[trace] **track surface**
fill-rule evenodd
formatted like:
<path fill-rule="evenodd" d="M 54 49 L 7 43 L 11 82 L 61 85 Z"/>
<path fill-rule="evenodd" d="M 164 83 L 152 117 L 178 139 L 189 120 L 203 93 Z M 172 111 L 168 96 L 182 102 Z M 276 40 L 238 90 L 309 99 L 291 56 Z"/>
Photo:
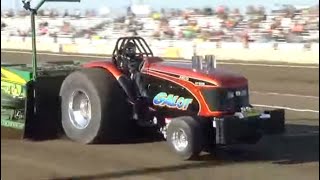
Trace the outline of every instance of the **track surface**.
<path fill-rule="evenodd" d="M 85 146 L 65 140 L 55 140 L 40 142 L 33 142 L 3 139 L 1 141 L 1 163 L 2 179 L 7 180 L 28 179 L 32 180 L 43 179 L 126 179 L 149 180 L 172 179 L 247 179 L 251 180 L 262 179 L 277 179 L 282 180 L 291 179 L 308 180 L 319 179 L 319 119 L 317 111 L 319 111 L 319 69 L 260 66 L 232 65 L 217 64 L 221 67 L 239 72 L 249 79 L 251 91 L 251 100 L 253 104 L 280 106 L 284 106 L 295 110 L 308 109 L 315 112 L 307 112 L 287 111 L 287 127 L 288 131 L 285 135 L 265 137 L 260 143 L 254 146 L 238 146 L 226 149 L 218 149 L 215 156 L 204 154 L 199 161 L 187 162 L 180 161 L 168 149 L 165 142 L 141 142 L 133 144 L 111 145 L 95 145 Z M 1 53 L 1 59 L 8 62 L 21 63 L 29 62 L 32 57 L 28 54 Z M 46 55 L 41 55 L 39 60 L 79 60 L 79 57 L 62 57 Z M 92 60 L 93 58 L 82 57 L 81 60 Z"/>

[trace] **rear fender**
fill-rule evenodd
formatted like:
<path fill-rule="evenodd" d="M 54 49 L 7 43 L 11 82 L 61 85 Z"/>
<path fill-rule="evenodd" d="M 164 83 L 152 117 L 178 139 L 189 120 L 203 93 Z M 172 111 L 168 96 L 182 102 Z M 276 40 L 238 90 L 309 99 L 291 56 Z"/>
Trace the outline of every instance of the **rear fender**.
<path fill-rule="evenodd" d="M 88 68 L 102 68 L 108 71 L 118 80 L 123 74 L 116 66 L 115 64 L 109 61 L 95 61 L 91 62 L 83 64 L 83 67 Z"/>
<path fill-rule="evenodd" d="M 118 69 L 115 64 L 109 61 L 93 61 L 95 62 L 90 62 L 83 65 L 83 67 L 88 68 L 100 68 L 104 69 L 109 72 L 115 77 L 126 94 L 131 100 L 134 96 L 135 98 L 135 92 L 132 88 L 132 83 L 125 74 Z"/>

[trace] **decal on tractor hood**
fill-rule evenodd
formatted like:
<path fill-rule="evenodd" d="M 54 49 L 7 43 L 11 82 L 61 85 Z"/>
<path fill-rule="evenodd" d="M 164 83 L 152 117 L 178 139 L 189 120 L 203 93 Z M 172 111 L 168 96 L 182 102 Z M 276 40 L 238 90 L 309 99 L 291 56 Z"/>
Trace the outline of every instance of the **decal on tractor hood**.
<path fill-rule="evenodd" d="M 160 92 L 154 97 L 153 102 L 154 105 L 163 107 L 165 106 L 171 108 L 176 108 L 180 110 L 187 110 L 188 106 L 192 103 L 193 99 L 189 98 L 181 97 L 177 95 L 172 94 L 168 94 L 164 92 Z"/>

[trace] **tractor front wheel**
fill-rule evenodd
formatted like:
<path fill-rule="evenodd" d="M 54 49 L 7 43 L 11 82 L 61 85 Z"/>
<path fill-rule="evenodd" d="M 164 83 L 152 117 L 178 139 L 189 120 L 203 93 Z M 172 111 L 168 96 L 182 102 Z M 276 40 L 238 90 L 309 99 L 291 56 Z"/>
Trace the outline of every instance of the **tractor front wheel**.
<path fill-rule="evenodd" d="M 203 149 L 204 145 L 204 141 L 203 134 L 201 127 L 201 125 L 195 118 L 187 116 L 182 116 L 184 117 L 180 117 L 172 119 L 168 126 L 167 135 L 167 141 L 172 150 L 179 155 L 182 159 L 186 160 L 190 160 L 196 158 Z"/>

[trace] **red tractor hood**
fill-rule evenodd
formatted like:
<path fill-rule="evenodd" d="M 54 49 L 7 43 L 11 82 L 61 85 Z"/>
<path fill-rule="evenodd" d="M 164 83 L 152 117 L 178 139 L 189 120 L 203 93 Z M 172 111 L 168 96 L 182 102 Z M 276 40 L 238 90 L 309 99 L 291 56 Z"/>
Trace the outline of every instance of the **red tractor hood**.
<path fill-rule="evenodd" d="M 242 87 L 247 86 L 248 82 L 246 78 L 240 75 L 225 69 L 219 68 L 213 69 L 208 72 L 205 70 L 193 70 L 192 67 L 191 62 L 168 61 L 158 60 L 153 58 L 147 60 L 143 70 L 146 73 L 158 72 L 159 73 L 169 74 L 175 76 L 179 76 L 181 79 L 186 77 L 190 79 L 194 79 L 195 81 L 204 82 L 208 83 L 208 84 L 220 87 L 226 87 L 230 88 L 237 87 Z"/>

